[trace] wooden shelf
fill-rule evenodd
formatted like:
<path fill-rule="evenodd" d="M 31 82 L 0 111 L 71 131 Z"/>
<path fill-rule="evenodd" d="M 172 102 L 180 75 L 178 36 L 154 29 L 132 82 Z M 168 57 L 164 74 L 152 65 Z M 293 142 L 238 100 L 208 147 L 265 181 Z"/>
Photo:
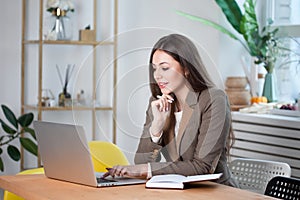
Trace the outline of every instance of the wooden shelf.
<path fill-rule="evenodd" d="M 115 121 L 117 102 L 116 98 L 117 92 L 113 88 L 115 88 L 117 84 L 117 64 L 116 60 L 117 54 L 117 37 L 113 37 L 109 40 L 97 41 L 65 40 L 43 40 L 44 36 L 43 32 L 44 24 L 45 0 L 39 0 L 36 2 L 32 2 L 28 0 L 22 0 L 22 16 L 21 61 L 21 114 L 23 114 L 29 110 L 36 112 L 35 120 L 44 120 L 47 116 L 47 112 L 60 112 L 52 114 L 56 117 L 62 113 L 61 112 L 80 111 L 87 111 L 91 113 L 83 113 L 90 117 L 91 115 L 91 121 L 89 118 L 87 124 L 91 130 L 91 139 L 97 139 L 96 134 L 101 133 L 97 128 L 97 116 L 98 112 L 104 111 L 106 115 L 111 115 L 111 128 L 112 142 L 116 144 L 116 119 Z M 69 106 L 61 107 L 57 106 L 53 107 L 46 107 L 42 106 L 42 94 L 43 90 L 49 83 L 45 83 L 46 78 L 43 77 L 46 75 L 48 60 L 57 49 L 55 46 L 60 46 L 75 49 L 77 45 L 81 50 L 85 51 L 89 54 L 91 70 L 87 72 L 89 75 L 88 87 L 92 90 L 90 95 L 92 102 L 99 102 L 100 107 L 97 104 L 89 106 L 82 106 L 73 102 L 75 106 Z M 94 48 L 98 46 L 106 46 L 108 50 L 110 58 L 114 62 L 112 63 L 113 69 L 112 74 L 110 79 L 112 88 L 112 103 L 107 106 L 101 106 L 102 102 L 97 97 L 97 73 L 101 71 L 105 61 L 102 62 L 101 51 L 94 51 L 90 52 L 90 49 L 83 48 L 80 46 L 87 46 L 90 48 Z M 90 12 L 85 11 L 85 13 L 92 16 L 92 26 L 98 37 L 105 25 L 97 27 L 99 18 L 97 5 L 102 2 L 99 0 L 92 0 L 91 4 L 94 11 Z M 118 36 L 118 0 L 114 0 L 111 9 L 113 15 L 111 21 L 113 27 L 111 35 Z M 38 25 L 37 29 L 38 35 L 33 37 L 31 32 L 27 30 L 32 28 L 31 27 L 29 22 L 31 18 L 37 18 Z M 37 93 L 38 102 L 36 103 L 29 99 L 27 101 L 27 97 L 30 92 Z M 39 3 L 38 10 L 34 11 L 35 14 L 28 14 L 32 12 L 29 8 L 33 3 Z M 20 165 L 22 170 L 26 168 L 23 155 L 23 150 L 21 147 L 21 160 Z M 29 81 L 33 81 L 34 87 L 29 88 Z M 66 52 L 67 59 L 72 59 L 71 55 Z M 41 162 L 40 157 L 38 157 L 38 165 L 40 166 Z M 44 47 L 47 47 L 47 51 L 44 51 Z M 31 49 L 32 46 L 37 47 Z M 103 57 L 108 55 L 103 54 Z M 32 80 L 28 78 L 33 78 Z"/>
<path fill-rule="evenodd" d="M 80 111 L 88 111 L 97 110 L 95 111 L 113 110 L 113 108 L 108 106 L 91 107 L 87 106 L 72 106 L 58 107 L 60 106 L 52 107 L 43 107 L 39 108 L 38 106 L 32 105 L 24 105 L 23 108 L 29 110 L 34 110 L 51 111 L 71 111 L 75 110 Z"/>
<path fill-rule="evenodd" d="M 112 41 L 89 41 L 91 42 L 86 41 L 82 41 L 70 40 L 71 41 L 63 40 L 58 41 L 46 40 L 41 40 L 43 41 L 35 40 L 26 40 L 22 42 L 25 44 L 40 44 L 40 42 L 45 45 L 47 44 L 52 45 L 96 45 L 94 46 L 101 45 L 113 45 L 116 43 Z"/>

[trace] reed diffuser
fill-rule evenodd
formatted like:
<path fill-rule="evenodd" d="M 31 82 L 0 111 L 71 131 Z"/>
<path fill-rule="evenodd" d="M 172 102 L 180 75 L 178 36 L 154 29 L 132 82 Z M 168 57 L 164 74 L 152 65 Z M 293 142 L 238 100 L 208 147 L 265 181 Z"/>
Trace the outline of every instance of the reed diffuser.
<path fill-rule="evenodd" d="M 62 75 L 60 70 L 57 64 L 56 67 L 60 80 L 62 87 L 63 88 L 61 94 L 60 92 L 58 98 L 59 100 L 58 105 L 61 106 L 71 106 L 71 102 L 72 102 L 71 98 L 71 94 L 67 91 L 68 84 L 73 72 L 75 65 L 71 66 L 72 65 L 68 64 L 66 70 L 65 76 L 65 80 L 63 81 Z"/>

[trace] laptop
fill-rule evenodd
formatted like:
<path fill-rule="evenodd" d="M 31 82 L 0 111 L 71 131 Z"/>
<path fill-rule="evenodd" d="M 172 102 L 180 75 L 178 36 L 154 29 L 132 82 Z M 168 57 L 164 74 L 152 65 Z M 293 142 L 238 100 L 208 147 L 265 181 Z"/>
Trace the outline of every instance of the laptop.
<path fill-rule="evenodd" d="M 110 176 L 103 179 L 101 177 L 103 173 L 98 173 L 94 171 L 94 169 L 84 129 L 82 126 L 41 121 L 34 121 L 33 124 L 36 134 L 39 151 L 46 176 L 50 178 L 80 184 L 96 187 L 114 186 L 121 185 L 138 184 L 145 183 L 146 179 L 142 179 L 123 177 L 117 177 L 113 178 Z"/>

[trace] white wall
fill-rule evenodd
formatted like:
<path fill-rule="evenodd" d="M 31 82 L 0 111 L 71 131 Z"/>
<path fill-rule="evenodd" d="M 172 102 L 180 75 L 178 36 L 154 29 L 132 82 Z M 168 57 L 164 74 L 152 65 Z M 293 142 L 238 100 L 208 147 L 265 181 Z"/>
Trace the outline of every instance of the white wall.
<path fill-rule="evenodd" d="M 118 130 L 117 144 L 125 151 L 131 163 L 133 160 L 133 154 L 136 149 L 139 137 L 142 131 L 142 127 L 145 119 L 145 112 L 149 96 L 149 88 L 147 83 L 148 77 L 148 69 L 147 65 L 149 58 L 150 49 L 161 36 L 171 33 L 180 33 L 185 35 L 192 39 L 197 45 L 205 63 L 213 78 L 221 86 L 226 76 L 233 75 L 242 75 L 243 73 L 240 63 L 241 46 L 235 42 L 211 28 L 197 22 L 191 21 L 183 17 L 176 15 L 175 10 L 179 10 L 210 19 L 214 21 L 219 21 L 221 11 L 212 0 L 192 0 L 188 1 L 176 0 L 166 0 L 162 1 L 158 0 L 127 0 L 125 1 L 119 1 L 118 70 L 118 111 L 117 116 Z M 21 1 L 2 0 L 1 8 L 5 8 L 0 13 L 0 22 L 1 26 L 0 37 L 0 67 L 1 71 L 0 76 L 0 104 L 5 104 L 10 106 L 16 114 L 20 114 L 20 76 L 21 56 L 20 52 L 21 44 Z M 5 174 L 17 173 L 19 169 L 19 164 L 9 160 L 5 162 L 6 167 Z M 105 33 L 102 37 L 105 39 L 112 36 L 104 29 Z M 47 75 L 56 79 L 58 78 L 55 71 Z M 78 113 L 79 120 L 84 120 L 80 113 Z M 107 23 L 107 19 L 103 20 L 102 23 Z M 49 116 L 52 120 L 55 116 Z M 106 120 L 105 116 L 100 120 Z M 221 22 L 224 22 L 223 15 Z"/>
<path fill-rule="evenodd" d="M 175 11 L 178 10 L 219 22 L 220 10 L 214 2 L 210 0 L 192 0 L 188 1 L 172 0 L 166 0 L 162 1 L 158 0 L 147 1 L 133 0 L 126 1 L 119 1 L 119 7 L 120 11 L 119 16 L 119 68 L 118 75 L 119 79 L 118 102 L 118 138 L 117 143 L 127 154 L 129 158 L 132 158 L 137 146 L 139 137 L 142 131 L 148 100 L 150 96 L 148 83 L 148 67 L 149 55 L 151 48 L 158 39 L 163 36 L 172 33 L 177 33 L 184 34 L 195 42 L 208 69 L 211 73 L 212 78 L 222 87 L 224 78 L 229 75 L 244 75 L 239 61 L 240 48 L 239 44 L 231 39 L 221 35 L 214 29 L 197 22 L 189 20 L 176 14 Z"/>
<path fill-rule="evenodd" d="M 20 1 L 11 1 L 7 0 L 1 2 L 4 9 L 0 13 L 0 24 L 1 28 L 0 35 L 0 96 L 0 104 L 5 104 L 9 106 L 16 114 L 20 113 L 20 77 L 21 55 L 20 57 L 21 49 L 20 51 L 21 43 L 21 15 L 20 17 L 21 10 Z M 5 162 L 5 173 L 15 173 L 18 169 L 18 165 L 13 161 L 5 156 L 0 155 Z M 1 109 L 0 116 L 2 120 L 3 115 Z M 13 11 L 13 15 L 11 11 Z"/>

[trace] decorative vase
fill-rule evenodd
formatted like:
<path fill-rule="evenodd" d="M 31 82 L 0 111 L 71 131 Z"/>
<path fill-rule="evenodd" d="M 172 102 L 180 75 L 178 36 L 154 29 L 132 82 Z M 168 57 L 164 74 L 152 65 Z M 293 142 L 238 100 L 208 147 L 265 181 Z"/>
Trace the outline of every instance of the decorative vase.
<path fill-rule="evenodd" d="M 265 78 L 263 78 L 266 73 L 266 71 L 262 63 L 260 64 L 256 64 L 257 58 L 253 56 L 250 61 L 250 66 L 248 63 L 246 57 L 242 57 L 242 66 L 244 70 L 248 82 L 250 87 L 250 92 L 252 96 L 261 96 L 263 91 L 264 79 Z"/>
<path fill-rule="evenodd" d="M 62 107 L 66 106 L 70 106 L 71 96 L 71 94 L 67 92 L 67 89 L 65 88 L 64 87 L 63 92 L 60 93 L 58 98 L 59 100 L 59 106 L 64 106 Z"/>
<path fill-rule="evenodd" d="M 70 40 L 72 39 L 73 31 L 73 27 L 71 19 L 66 15 L 67 12 L 58 8 L 53 11 L 51 16 L 45 20 L 45 39 L 48 40 Z"/>
<path fill-rule="evenodd" d="M 262 95 L 266 97 L 268 100 L 268 102 L 275 102 L 277 101 L 276 82 L 276 76 L 275 78 L 273 71 L 272 73 L 268 72 L 265 76 L 264 86 L 263 89 L 263 93 Z"/>

